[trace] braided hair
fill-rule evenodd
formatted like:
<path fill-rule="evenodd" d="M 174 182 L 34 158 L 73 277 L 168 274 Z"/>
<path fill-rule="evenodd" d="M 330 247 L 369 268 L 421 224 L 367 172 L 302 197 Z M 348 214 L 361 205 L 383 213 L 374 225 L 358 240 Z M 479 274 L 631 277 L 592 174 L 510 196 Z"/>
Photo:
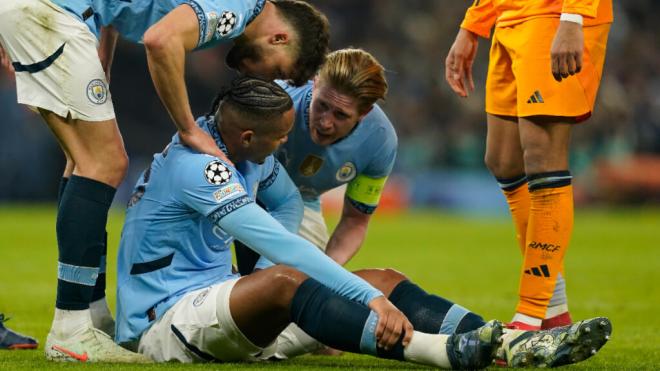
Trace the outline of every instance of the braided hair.
<path fill-rule="evenodd" d="M 206 116 L 210 117 L 214 116 L 217 123 L 221 106 L 234 110 L 247 120 L 255 124 L 266 123 L 272 119 L 281 115 L 293 107 L 293 103 L 290 97 L 285 90 L 275 83 L 252 77 L 245 76 L 234 79 L 228 87 L 223 87 L 212 103 L 211 110 Z"/>

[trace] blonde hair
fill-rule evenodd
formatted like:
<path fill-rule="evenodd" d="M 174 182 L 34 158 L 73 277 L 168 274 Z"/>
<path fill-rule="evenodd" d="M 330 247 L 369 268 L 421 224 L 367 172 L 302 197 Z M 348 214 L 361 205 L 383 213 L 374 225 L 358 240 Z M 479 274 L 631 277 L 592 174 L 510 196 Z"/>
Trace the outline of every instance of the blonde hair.
<path fill-rule="evenodd" d="M 345 94 L 352 96 L 358 100 L 358 107 L 361 112 L 368 110 L 378 99 L 385 99 L 388 87 L 384 72 L 383 66 L 369 53 L 361 49 L 349 48 L 335 51 L 328 55 L 324 64 L 318 72 L 318 77 L 324 82 Z"/>

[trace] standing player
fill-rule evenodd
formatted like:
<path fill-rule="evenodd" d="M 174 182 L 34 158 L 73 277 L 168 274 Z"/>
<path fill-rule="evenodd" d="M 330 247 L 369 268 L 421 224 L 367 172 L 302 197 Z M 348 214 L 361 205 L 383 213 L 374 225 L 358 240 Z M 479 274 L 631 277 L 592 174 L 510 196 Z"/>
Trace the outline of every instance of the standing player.
<path fill-rule="evenodd" d="M 372 55 L 362 49 L 342 49 L 328 54 L 326 61 L 313 80 L 298 88 L 281 81 L 277 81 L 293 99 L 296 116 L 294 127 L 287 142 L 277 151 L 276 156 L 285 167 L 300 191 L 305 203 L 304 215 L 299 234 L 322 250 L 335 261 L 342 265 L 349 261 L 357 252 L 364 240 L 370 218 L 378 205 L 382 190 L 394 164 L 397 150 L 397 138 L 394 128 L 385 114 L 375 102 L 386 97 L 387 90 L 384 69 Z M 320 197 L 325 191 L 347 184 L 341 219 L 330 238 L 321 211 Z M 243 274 L 249 273 L 256 259 L 252 258 L 252 265 L 243 260 L 249 260 L 250 253 L 238 243 L 239 267 Z"/>
<path fill-rule="evenodd" d="M 487 137 L 485 163 L 499 183 L 510 207 L 519 245 L 524 258 L 521 271 L 519 300 L 511 325 L 526 329 L 548 328 L 571 323 L 567 304 L 563 261 L 573 228 L 573 196 L 568 162 L 570 133 L 573 126 L 587 119 L 592 112 L 601 76 L 608 33 L 613 18 L 611 0 L 548 0 L 529 2 L 502 0 L 476 0 L 469 9 L 446 59 L 446 79 L 454 91 L 463 98 L 473 89 L 472 67 L 478 44 L 478 36 L 487 37 L 495 24 L 486 87 Z"/>
<path fill-rule="evenodd" d="M 108 211 L 116 189 L 124 177 L 128 160 L 116 122 L 108 84 L 111 62 L 118 33 L 132 41 L 144 43 L 150 72 L 157 91 L 176 125 L 182 141 L 198 151 L 223 156 L 210 136 L 196 126 L 189 105 L 184 79 L 185 53 L 223 42 L 235 42 L 227 58 L 228 65 L 243 72 L 268 78 L 285 78 L 301 83 L 307 80 L 323 61 L 328 42 L 327 20 L 308 4 L 294 0 L 271 1 L 257 0 L 221 1 L 217 0 L 126 1 L 122 0 L 3 0 L 0 4 L 0 43 L 4 49 L 0 58 L 5 64 L 11 61 L 16 74 L 18 102 L 37 109 L 59 142 L 67 158 L 67 164 L 60 187 L 57 227 L 59 253 L 58 266 L 58 286 L 55 316 L 46 344 L 46 358 L 106 361 L 134 361 L 133 356 L 115 345 L 97 326 L 112 334 L 112 321 L 105 299 L 105 227 Z"/>
<path fill-rule="evenodd" d="M 163 152 L 154 156 L 154 160 L 138 182 L 127 211 L 118 260 L 118 283 L 117 340 L 137 346 L 140 352 L 159 362 L 175 361 L 189 363 L 220 361 L 245 361 L 267 356 L 280 346 L 274 340 L 288 323 L 293 322 L 320 341 L 343 350 L 446 368 L 476 369 L 489 365 L 496 351 L 511 365 L 541 365 L 554 366 L 579 361 L 592 355 L 604 344 L 611 330 L 606 318 L 583 321 L 573 326 L 536 333 L 511 330 L 500 340 L 502 329 L 497 321 L 486 323 L 480 317 L 458 305 L 426 292 L 394 270 L 364 270 L 352 275 L 304 239 L 290 232 L 300 221 L 303 206 L 296 187 L 271 153 L 286 140 L 293 123 L 292 101 L 285 91 L 275 84 L 252 78 L 240 78 L 218 96 L 213 114 L 199 119 L 199 127 L 208 132 L 235 166 L 214 157 L 198 153 L 182 145 L 177 134 Z M 241 278 L 232 272 L 230 244 L 235 237 L 278 264 Z M 254 199 L 259 200 L 265 208 L 257 206 Z"/>

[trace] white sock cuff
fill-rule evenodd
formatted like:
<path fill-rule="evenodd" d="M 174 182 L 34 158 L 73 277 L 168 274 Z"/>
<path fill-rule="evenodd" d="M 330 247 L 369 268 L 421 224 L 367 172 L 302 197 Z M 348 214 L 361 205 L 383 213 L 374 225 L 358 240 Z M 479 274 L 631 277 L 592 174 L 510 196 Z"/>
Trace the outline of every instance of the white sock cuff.
<path fill-rule="evenodd" d="M 520 322 L 533 326 L 538 326 L 540 327 L 542 323 L 542 319 L 530 316 L 520 313 L 515 313 L 514 318 L 513 316 L 512 322 Z"/>

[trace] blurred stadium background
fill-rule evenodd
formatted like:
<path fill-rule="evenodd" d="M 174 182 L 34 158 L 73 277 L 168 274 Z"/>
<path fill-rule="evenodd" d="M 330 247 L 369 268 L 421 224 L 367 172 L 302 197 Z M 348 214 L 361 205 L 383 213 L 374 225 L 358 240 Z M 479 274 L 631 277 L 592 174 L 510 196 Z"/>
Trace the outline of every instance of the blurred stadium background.
<path fill-rule="evenodd" d="M 505 202 L 496 184 L 483 165 L 485 122 L 483 89 L 489 42 L 481 39 L 475 73 L 477 90 L 467 101 L 456 98 L 444 82 L 444 61 L 469 1 L 431 0 L 385 1 L 379 0 L 312 0 L 331 20 L 332 48 L 361 47 L 373 53 L 386 68 L 391 91 L 382 105 L 397 129 L 400 145 L 396 167 L 363 249 L 350 264 L 349 268 L 391 266 L 407 273 L 415 281 L 488 316 L 508 320 L 516 300 L 519 256 Z M 611 31 L 604 73 L 594 118 L 574 130 L 571 167 L 575 177 L 577 211 L 573 247 L 566 260 L 572 309 L 575 318 L 607 314 L 615 323 L 614 339 L 597 358 L 576 368 L 599 369 L 656 369 L 660 363 L 659 269 L 660 165 L 660 2 L 652 0 L 614 0 L 615 22 Z M 0 310 L 16 318 L 8 326 L 38 338 L 43 345 L 52 317 L 56 277 L 55 200 L 65 157 L 39 117 L 16 104 L 14 79 L 0 72 L 0 209 Z M 169 140 L 175 129 L 154 91 L 142 46 L 119 42 L 113 68 L 111 89 L 120 126 L 131 161 L 130 173 L 116 199 L 116 207 L 109 221 L 109 267 L 113 266 L 126 201 L 136 177 Z M 190 55 L 186 74 L 194 114 L 205 114 L 218 88 L 233 76 L 224 65 L 225 46 Z M 403 365 L 356 356 L 345 356 L 338 359 L 303 359 L 270 367 L 292 369 L 347 367 L 396 369 Z M 1 352 L 0 369 L 58 368 L 37 352 Z M 115 269 L 109 269 L 108 296 L 114 309 Z M 173 369 L 186 368 L 178 365 L 157 366 Z M 265 366 L 241 365 L 247 369 Z M 224 369 L 240 367 L 230 363 Z"/>
<path fill-rule="evenodd" d="M 483 89 L 489 41 L 481 39 L 475 73 L 477 90 L 467 101 L 456 98 L 444 81 L 444 60 L 469 1 L 410 0 L 405 2 L 370 0 L 314 0 L 314 4 L 326 13 L 331 23 L 333 49 L 351 46 L 364 48 L 374 54 L 386 68 L 390 87 L 388 98 L 382 105 L 396 127 L 400 140 L 400 147 L 394 176 L 390 182 L 390 195 L 395 207 L 406 205 L 452 209 L 464 212 L 500 213 L 506 210 L 504 200 L 484 165 L 485 122 Z M 649 0 L 615 0 L 615 22 L 611 30 L 604 73 L 595 113 L 592 119 L 574 130 L 571 167 L 576 179 L 576 200 L 577 204 L 657 204 L 660 200 L 660 35 L 660 2 Z M 16 104 L 13 78 L 0 73 L 0 123 L 5 135 L 0 136 L 0 202 L 21 201 L 50 201 L 55 199 L 64 159 L 54 139 L 39 117 Z M 111 89 L 119 123 L 131 160 L 130 174 L 116 201 L 123 205 L 136 176 L 149 164 L 152 154 L 161 150 L 174 132 L 174 127 L 157 97 L 149 76 L 143 47 L 120 41 L 113 66 Z M 224 65 L 225 46 L 192 54 L 187 66 L 187 79 L 194 115 L 205 113 L 219 87 L 233 76 Z"/>

